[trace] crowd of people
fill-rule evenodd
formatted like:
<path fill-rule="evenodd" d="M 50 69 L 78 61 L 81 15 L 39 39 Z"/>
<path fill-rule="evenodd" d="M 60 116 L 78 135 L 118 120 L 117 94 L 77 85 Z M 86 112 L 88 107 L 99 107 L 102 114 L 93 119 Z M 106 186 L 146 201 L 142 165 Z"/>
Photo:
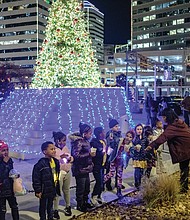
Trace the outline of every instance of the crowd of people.
<path fill-rule="evenodd" d="M 123 180 L 123 170 L 128 168 L 130 159 L 134 169 L 134 184 L 137 190 L 140 190 L 142 186 L 142 178 L 150 178 L 152 169 L 156 169 L 157 174 L 162 174 L 166 172 L 162 160 L 163 143 L 168 142 L 169 149 L 173 163 L 179 163 L 180 167 L 180 174 L 181 192 L 185 194 L 188 190 L 188 181 L 190 150 L 190 130 L 187 124 L 179 118 L 172 109 L 166 108 L 162 111 L 162 118 L 167 126 L 163 130 L 163 123 L 158 118 L 154 119 L 154 126 L 137 124 L 134 129 L 130 130 L 122 137 L 117 119 L 109 119 L 109 126 L 110 130 L 106 132 L 103 127 L 99 127 L 93 128 L 87 124 L 83 123 L 79 123 L 79 131 L 73 133 L 68 135 L 70 142 L 70 151 L 66 144 L 67 136 L 60 131 L 53 133 L 54 142 L 49 141 L 45 142 L 41 145 L 41 150 L 44 155 L 33 167 L 32 176 L 32 183 L 36 197 L 39 198 L 39 212 L 40 220 L 45 220 L 60 219 L 58 205 L 62 194 L 65 201 L 65 207 L 64 212 L 66 216 L 71 216 L 72 212 L 70 202 L 70 191 L 71 175 L 76 179 L 76 195 L 77 209 L 82 212 L 92 208 L 103 204 L 104 200 L 101 193 L 106 189 L 112 191 L 111 179 L 115 176 L 115 185 L 117 188 L 117 197 L 122 198 Z M 8 153 L 8 146 L 4 141 L 0 141 L 0 219 L 5 220 L 6 208 L 6 200 L 8 201 L 11 211 L 13 220 L 19 220 L 19 215 L 18 206 L 13 188 L 14 181 L 10 177 L 9 173 L 13 168 L 13 162 Z M 90 194 L 90 173 L 93 173 L 95 183 L 92 191 Z"/>

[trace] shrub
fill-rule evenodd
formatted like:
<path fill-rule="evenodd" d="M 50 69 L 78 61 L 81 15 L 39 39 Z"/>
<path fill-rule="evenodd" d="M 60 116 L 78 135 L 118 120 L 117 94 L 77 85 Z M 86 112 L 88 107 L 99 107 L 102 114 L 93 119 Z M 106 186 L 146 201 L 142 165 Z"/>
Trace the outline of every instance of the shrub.
<path fill-rule="evenodd" d="M 156 207 L 158 205 L 162 205 L 165 203 L 169 204 L 168 205 L 172 204 L 177 201 L 179 193 L 179 181 L 176 181 L 176 177 L 174 175 L 168 176 L 165 174 L 161 175 L 160 175 L 152 179 L 145 179 L 142 185 L 142 187 L 141 191 L 142 197 L 147 206 L 150 208 Z"/>

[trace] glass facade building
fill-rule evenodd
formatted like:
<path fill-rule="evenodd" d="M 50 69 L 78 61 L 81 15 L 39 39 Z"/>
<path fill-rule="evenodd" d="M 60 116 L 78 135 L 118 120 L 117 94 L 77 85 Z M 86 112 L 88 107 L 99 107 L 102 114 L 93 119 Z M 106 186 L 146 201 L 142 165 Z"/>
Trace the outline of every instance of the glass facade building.
<path fill-rule="evenodd" d="M 19 66 L 22 70 L 18 73 L 24 77 L 26 82 L 30 82 L 34 72 L 33 68 L 36 62 L 36 59 L 38 55 L 38 50 L 42 44 L 45 35 L 44 35 L 47 22 L 48 14 L 48 9 L 53 1 L 47 0 L 0 0 L 0 63 L 12 63 Z M 99 64 L 103 64 L 104 60 L 103 50 L 104 32 L 104 15 L 93 5 L 87 1 L 84 1 L 84 11 L 86 14 L 89 32 L 92 39 L 93 46 L 96 51 L 96 57 Z M 19 82 L 19 78 L 17 78 L 12 80 L 16 81 L 14 82 Z"/>
<path fill-rule="evenodd" d="M 88 1 L 83 1 L 84 7 L 85 16 L 87 21 L 87 27 L 91 37 L 94 50 L 96 51 L 96 53 L 95 55 L 98 61 L 98 64 L 101 65 L 104 63 L 104 14 L 101 12 L 92 4 Z"/>
<path fill-rule="evenodd" d="M 28 69 L 29 71 L 33 72 L 33 67 L 35 64 L 38 52 L 38 47 L 42 44 L 44 37 L 44 32 L 47 21 L 49 4 L 45 1 L 41 0 L 1 0 L 0 5 L 0 62 L 4 62 L 13 63 L 19 66 L 24 69 Z M 23 73 L 28 73 L 28 71 L 23 71 Z"/>

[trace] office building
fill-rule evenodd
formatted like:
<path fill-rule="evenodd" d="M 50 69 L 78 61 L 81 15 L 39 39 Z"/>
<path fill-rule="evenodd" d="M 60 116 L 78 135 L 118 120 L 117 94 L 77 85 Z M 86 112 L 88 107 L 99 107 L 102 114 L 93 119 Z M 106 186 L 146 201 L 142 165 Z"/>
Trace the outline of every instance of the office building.
<path fill-rule="evenodd" d="M 44 37 L 44 32 L 47 21 L 49 4 L 45 1 L 39 0 L 18 0 L 14 1 L 6 0 L 2 0 L 0 6 L 0 62 L 6 63 L 13 63 L 21 68 L 20 74 L 25 74 L 18 77 L 27 82 L 33 74 L 34 71 L 33 68 L 35 64 L 38 52 L 38 47 L 42 44 Z M 21 79 L 15 79 L 18 81 Z"/>
<path fill-rule="evenodd" d="M 11 63 L 20 67 L 19 72 L 19 77 L 13 77 L 12 80 L 14 82 L 20 82 L 24 83 L 31 82 L 31 79 L 34 73 L 34 69 L 33 68 L 36 62 L 36 59 L 38 55 L 38 50 L 42 43 L 45 36 L 44 33 L 46 27 L 48 15 L 48 9 L 53 1 L 45 0 L 17 0 L 13 1 L 7 0 L 1 0 L 0 5 L 0 63 Z M 96 56 L 99 64 L 103 63 L 103 57 L 104 23 L 104 15 L 93 5 L 87 1 L 84 1 L 84 12 L 85 10 L 88 25 L 88 29 L 92 38 L 93 46 L 96 51 Z M 14 70 L 10 69 L 10 73 Z"/>
<path fill-rule="evenodd" d="M 101 66 L 104 62 L 104 14 L 101 12 L 92 4 L 88 1 L 83 1 L 83 4 L 85 15 L 87 22 L 87 27 L 91 37 L 94 50 L 96 51 L 95 57 L 97 58 L 99 66 L 100 64 Z"/>
<path fill-rule="evenodd" d="M 147 56 L 151 56 L 151 58 L 155 59 L 160 62 L 168 61 L 174 68 L 178 73 L 178 77 L 184 77 L 188 83 L 190 80 L 190 71 L 188 66 L 190 55 L 190 36 L 189 38 L 190 30 L 190 0 L 143 0 L 140 1 L 134 0 L 131 1 L 132 9 L 132 27 L 131 34 L 132 46 L 133 50 L 137 50 Z"/>

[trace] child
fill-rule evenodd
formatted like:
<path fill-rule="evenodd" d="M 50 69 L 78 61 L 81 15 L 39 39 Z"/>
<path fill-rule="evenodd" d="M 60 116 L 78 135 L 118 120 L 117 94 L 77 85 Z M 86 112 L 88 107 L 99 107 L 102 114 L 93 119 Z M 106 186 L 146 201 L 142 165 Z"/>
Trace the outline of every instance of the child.
<path fill-rule="evenodd" d="M 124 151 L 123 155 L 124 159 L 124 168 L 126 169 L 128 165 L 130 159 L 133 158 L 133 152 L 134 154 L 133 149 L 134 151 L 132 140 L 134 139 L 135 135 L 134 131 L 132 130 L 131 130 L 127 132 L 125 137 L 123 141 L 124 147 Z"/>
<path fill-rule="evenodd" d="M 93 205 L 103 204 L 103 200 L 101 196 L 103 189 L 104 171 L 104 166 L 106 161 L 107 153 L 107 147 L 105 139 L 105 133 L 103 128 L 101 127 L 96 127 L 94 130 L 94 134 L 96 138 L 93 138 L 90 143 L 91 147 L 96 148 L 96 155 L 97 156 L 93 157 L 94 168 L 93 166 L 93 173 L 96 183 L 95 183 L 91 198 L 91 201 Z"/>
<path fill-rule="evenodd" d="M 70 135 L 69 136 L 69 137 L 71 141 L 71 155 L 72 155 L 74 159 L 72 167 L 72 173 L 76 180 L 76 192 L 77 210 L 84 212 L 89 208 L 90 208 L 94 207 L 89 203 L 88 202 L 88 196 L 90 192 L 90 180 L 89 173 L 93 172 L 93 167 L 92 156 L 95 156 L 95 153 L 91 152 L 90 142 L 89 141 L 92 135 L 92 130 L 90 126 L 86 124 L 80 123 L 79 126 L 79 132 L 76 132 Z"/>
<path fill-rule="evenodd" d="M 146 150 L 146 155 L 147 167 L 145 171 L 145 173 L 146 177 L 150 178 L 150 175 L 153 167 L 156 167 L 156 154 L 155 150 L 151 149 L 153 150 L 147 151 Z M 146 145 L 147 148 L 149 144 L 154 140 L 153 137 L 153 129 L 149 126 L 145 126 L 144 129 L 144 136 L 145 136 L 147 140 Z"/>
<path fill-rule="evenodd" d="M 134 130 L 135 130 L 135 137 L 133 141 L 134 148 L 133 165 L 133 166 L 135 170 L 134 172 L 135 186 L 138 190 L 141 184 L 141 181 L 142 177 L 144 174 L 144 169 L 146 168 L 147 164 L 145 154 L 144 148 L 145 149 L 147 145 L 147 139 L 144 137 L 143 132 L 143 128 L 142 124 L 137 124 Z"/>
<path fill-rule="evenodd" d="M 119 124 L 116 119 L 111 119 L 109 123 L 110 131 L 107 132 L 106 137 L 107 142 L 108 146 L 109 147 L 108 152 L 111 150 L 110 156 L 109 157 L 110 165 L 110 169 L 109 173 L 106 174 L 104 178 L 104 182 L 106 182 L 112 177 L 113 177 L 115 172 L 116 172 L 117 178 L 117 195 L 118 197 L 122 197 L 121 191 L 122 187 L 122 183 L 123 167 L 123 159 L 122 154 L 124 150 L 123 139 L 121 136 L 121 131 L 119 131 Z"/>
<path fill-rule="evenodd" d="M 8 146 L 4 141 L 0 140 L 0 220 L 5 220 L 6 208 L 6 202 L 7 200 L 11 209 L 12 219 L 15 220 L 19 220 L 18 204 L 17 203 L 16 198 L 13 191 L 13 179 L 11 178 L 9 178 L 9 173 L 13 168 L 13 161 L 9 156 L 9 151 Z"/>
<path fill-rule="evenodd" d="M 55 198 L 57 193 L 60 197 L 60 192 L 59 177 L 60 167 L 59 162 L 55 157 L 54 159 L 56 152 L 56 148 L 55 146 L 52 142 L 48 141 L 42 144 L 41 149 L 41 150 L 45 156 L 45 157 L 41 158 L 34 166 L 32 174 L 32 178 L 33 186 L 35 193 L 36 197 L 39 198 L 39 212 L 40 220 L 45 220 L 46 218 L 46 212 L 47 210 L 48 220 L 53 220 L 53 201 Z"/>
<path fill-rule="evenodd" d="M 156 167 L 156 173 L 159 174 L 165 173 L 165 170 L 162 157 L 162 152 L 164 148 L 164 144 L 161 144 L 157 150 L 156 151 L 157 162 Z M 156 139 L 164 132 L 163 127 L 162 121 L 161 121 L 157 119 L 156 123 L 156 127 L 153 130 L 154 140 Z"/>
<path fill-rule="evenodd" d="M 63 191 L 64 199 L 65 199 L 66 207 L 64 210 L 64 212 L 66 216 L 70 216 L 72 215 L 70 203 L 70 188 L 71 176 L 70 172 L 71 168 L 71 163 L 73 162 L 73 158 L 70 154 L 68 147 L 66 145 L 66 136 L 64 133 L 60 132 L 53 132 L 53 136 L 56 148 L 56 153 L 55 158 L 57 158 L 59 160 L 60 164 L 60 173 L 59 177 L 60 187 L 60 191 Z M 59 196 L 56 196 L 55 200 L 54 201 L 54 218 L 60 219 L 60 217 L 58 211 L 59 200 Z"/>

